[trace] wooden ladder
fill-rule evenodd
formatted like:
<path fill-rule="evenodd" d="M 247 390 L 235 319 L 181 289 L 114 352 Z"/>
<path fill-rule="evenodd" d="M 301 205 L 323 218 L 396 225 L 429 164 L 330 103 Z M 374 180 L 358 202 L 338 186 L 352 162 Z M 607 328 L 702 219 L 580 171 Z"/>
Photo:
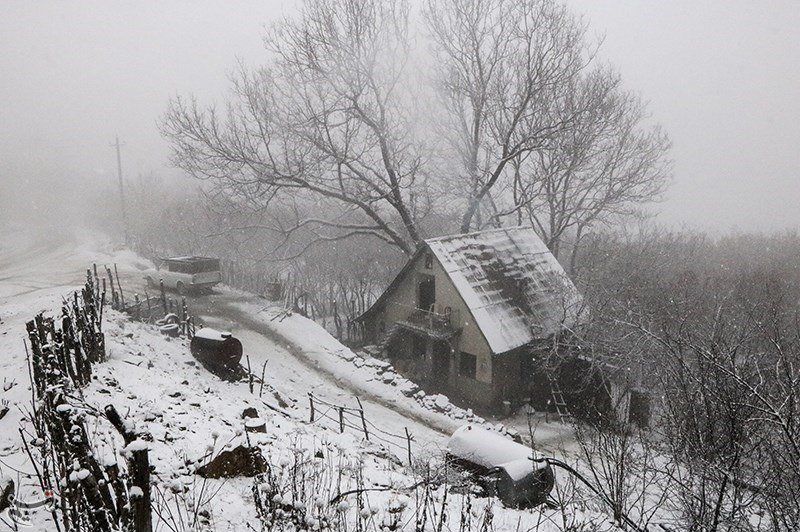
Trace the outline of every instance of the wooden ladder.
<path fill-rule="evenodd" d="M 546 368 L 546 373 L 550 388 L 553 401 L 558 415 L 561 422 L 566 422 L 571 416 L 558 381 L 556 374 L 556 368 L 552 367 Z"/>

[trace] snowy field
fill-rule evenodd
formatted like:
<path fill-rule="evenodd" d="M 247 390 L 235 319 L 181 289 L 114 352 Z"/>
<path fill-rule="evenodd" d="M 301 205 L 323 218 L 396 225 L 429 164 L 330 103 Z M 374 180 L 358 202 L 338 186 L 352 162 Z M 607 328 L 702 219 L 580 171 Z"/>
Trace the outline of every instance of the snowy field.
<path fill-rule="evenodd" d="M 277 472 L 299 454 L 327 457 L 349 471 L 356 463 L 360 482 L 381 490 L 372 497 L 375 520 L 394 518 L 408 503 L 407 488 L 417 482 L 414 470 L 403 463 L 407 454 L 401 446 L 385 446 L 365 441 L 360 433 L 349 429 L 341 435 L 334 422 L 309 423 L 308 393 L 333 403 L 355 407 L 359 396 L 366 416 L 378 429 L 401 434 L 407 429 L 413 436 L 413 459 L 419 463 L 438 463 L 449 433 L 466 421 L 427 408 L 381 380 L 373 367 L 355 367 L 347 350 L 319 326 L 297 315 L 276 319 L 276 309 L 258 297 L 223 288 L 215 294 L 191 301 L 189 306 L 210 326 L 231 330 L 242 342 L 255 374 L 266 364 L 264 397 L 250 393 L 247 382 L 224 382 L 206 371 L 191 357 L 186 340 L 165 338 L 153 326 L 127 321 L 123 316 L 107 308 L 104 323 L 109 361 L 96 366 L 92 384 L 85 390 L 85 402 L 99 409 L 110 403 L 152 435 L 151 454 L 158 494 L 180 493 L 182 498 L 207 505 L 214 530 L 258 530 L 251 478 L 205 481 L 194 475 L 194 468 L 222 450 L 244 443 L 242 411 L 253 406 L 266 425 L 266 433 L 248 434 Z M 21 444 L 18 427 L 26 427 L 30 393 L 23 340 L 25 322 L 39 311 L 57 311 L 62 297 L 82 284 L 88 264 L 118 264 L 124 288 L 142 289 L 139 272 L 151 265 L 128 251 L 114 250 L 106 240 L 96 235 L 53 235 L 52 241 L 33 245 L 20 236 L 3 238 L 0 248 L 0 373 L 3 383 L 0 400 L 10 408 L 0 423 L 0 476 L 11 477 L 21 489 L 19 496 L 34 496 L 39 490 L 30 462 Z M 523 512 L 503 509 L 496 500 L 476 499 L 471 511 L 484 517 L 490 504 L 494 530 L 557 530 L 560 511 L 544 509 Z M 120 452 L 121 441 L 107 423 L 94 423 L 99 456 Z M 452 495 L 451 502 L 442 505 L 455 521 L 464 506 L 459 496 Z M 548 444 L 560 445 L 558 430 L 550 430 Z M 35 518 L 44 531 L 52 527 L 43 514 Z M 603 516 L 589 512 L 586 519 L 604 522 Z M 275 411 L 279 399 L 286 406 Z"/>

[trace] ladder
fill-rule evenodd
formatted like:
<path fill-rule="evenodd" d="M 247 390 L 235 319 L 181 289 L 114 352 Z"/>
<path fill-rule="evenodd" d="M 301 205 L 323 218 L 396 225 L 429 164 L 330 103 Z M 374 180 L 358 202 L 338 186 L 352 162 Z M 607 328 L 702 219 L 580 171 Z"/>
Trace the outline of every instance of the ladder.
<path fill-rule="evenodd" d="M 566 422 L 571 416 L 562 391 L 559 385 L 555 367 L 550 366 L 545 369 L 550 388 L 554 406 L 561 422 Z"/>

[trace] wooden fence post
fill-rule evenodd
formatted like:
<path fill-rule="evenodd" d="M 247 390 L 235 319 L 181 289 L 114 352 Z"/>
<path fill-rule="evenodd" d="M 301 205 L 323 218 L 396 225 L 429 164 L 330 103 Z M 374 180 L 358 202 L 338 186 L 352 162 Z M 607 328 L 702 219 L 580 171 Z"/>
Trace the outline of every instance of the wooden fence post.
<path fill-rule="evenodd" d="M 119 278 L 117 267 L 116 263 L 114 263 L 114 272 L 116 277 L 117 285 L 119 289 L 120 297 L 123 311 L 124 309 L 125 311 L 125 302 L 124 295 L 121 284 Z"/>
<path fill-rule="evenodd" d="M 141 489 L 142 497 L 131 498 L 130 503 L 132 518 L 132 528 L 134 532 L 153 532 L 150 481 L 150 469 L 148 452 L 146 448 L 132 451 L 128 461 L 128 475 L 130 484 Z M 123 437 L 126 445 L 138 439 L 141 435 L 131 432 L 127 424 L 123 422 L 120 415 L 112 405 L 107 405 L 104 409 L 107 418 Z"/>
<path fill-rule="evenodd" d="M 163 279 L 160 279 L 159 286 L 160 284 L 160 292 L 164 314 L 168 313 L 167 312 L 167 303 L 164 285 Z"/>
<path fill-rule="evenodd" d="M 313 423 L 315 419 L 315 411 L 313 398 L 313 394 L 310 392 L 308 393 L 310 404 L 310 423 Z"/>
<path fill-rule="evenodd" d="M 369 435 L 364 412 L 363 406 L 361 402 L 359 397 L 356 396 L 356 399 L 359 405 L 359 411 L 362 424 L 366 440 L 369 441 Z"/>
<path fill-rule="evenodd" d="M 182 297 L 181 306 L 181 312 L 182 316 L 181 319 L 182 325 L 184 330 L 183 331 L 184 335 L 188 335 L 188 309 L 185 297 Z"/>
<path fill-rule="evenodd" d="M 250 394 L 253 394 L 254 389 L 253 384 L 253 373 L 252 375 L 250 360 L 249 355 L 246 356 L 248 374 L 248 378 L 249 390 Z"/>
<path fill-rule="evenodd" d="M 408 462 L 410 466 L 412 463 L 411 442 L 411 437 L 407 427 L 404 427 L 407 441 L 407 448 Z"/>
<path fill-rule="evenodd" d="M 339 408 L 338 406 L 339 414 L 339 419 L 340 433 L 344 433 L 344 427 L 345 429 L 344 422 L 344 408 L 340 406 Z"/>
<path fill-rule="evenodd" d="M 265 376 L 266 367 L 268 360 L 265 360 L 262 369 L 260 386 L 259 393 L 259 398 L 261 398 L 263 393 Z"/>

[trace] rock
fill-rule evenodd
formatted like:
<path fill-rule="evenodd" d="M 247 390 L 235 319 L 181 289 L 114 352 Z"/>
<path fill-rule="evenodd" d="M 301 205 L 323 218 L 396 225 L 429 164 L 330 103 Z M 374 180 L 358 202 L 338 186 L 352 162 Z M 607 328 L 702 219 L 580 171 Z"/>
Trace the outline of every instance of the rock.
<path fill-rule="evenodd" d="M 267 464 L 260 451 L 256 448 L 248 448 L 242 445 L 240 445 L 229 451 L 223 451 L 208 463 L 200 467 L 196 470 L 196 474 L 204 478 L 229 478 L 241 476 L 248 477 L 252 477 L 267 470 Z"/>
<path fill-rule="evenodd" d="M 252 407 L 248 407 L 243 410 L 243 411 L 241 415 L 242 418 L 258 418 L 259 416 L 257 411 L 256 408 Z"/>
<path fill-rule="evenodd" d="M 394 382 L 397 377 L 397 374 L 393 372 L 388 371 L 384 373 L 383 372 L 381 380 L 386 384 L 390 384 Z"/>
<path fill-rule="evenodd" d="M 10 506 L 12 500 L 11 495 L 13 495 L 15 491 L 15 486 L 13 480 L 9 477 L 0 477 L 0 513 Z"/>
<path fill-rule="evenodd" d="M 437 394 L 439 395 L 433 397 L 434 403 L 434 407 L 438 410 L 444 412 L 448 410 L 450 406 L 450 402 L 448 397 L 442 394 Z"/>
<path fill-rule="evenodd" d="M 370 367 L 372 367 L 376 369 L 380 372 L 386 371 L 389 368 L 391 368 L 391 364 L 389 362 L 381 360 L 374 358 L 370 358 L 365 360 L 365 364 Z"/>
<path fill-rule="evenodd" d="M 339 352 L 340 357 L 346 361 L 351 362 L 356 358 L 356 356 L 352 351 L 348 350 L 343 350 Z"/>
<path fill-rule="evenodd" d="M 416 394 L 415 392 L 414 397 L 419 400 L 423 400 L 426 396 L 426 394 L 423 389 L 422 391 L 421 388 Z"/>
<path fill-rule="evenodd" d="M 364 366 L 365 364 L 365 362 L 363 358 L 356 358 L 353 360 L 353 364 L 357 367 L 359 368 Z"/>
<path fill-rule="evenodd" d="M 420 391 L 418 385 L 411 381 L 406 379 L 402 379 L 402 381 L 397 385 L 403 395 L 407 397 L 411 397 Z"/>

